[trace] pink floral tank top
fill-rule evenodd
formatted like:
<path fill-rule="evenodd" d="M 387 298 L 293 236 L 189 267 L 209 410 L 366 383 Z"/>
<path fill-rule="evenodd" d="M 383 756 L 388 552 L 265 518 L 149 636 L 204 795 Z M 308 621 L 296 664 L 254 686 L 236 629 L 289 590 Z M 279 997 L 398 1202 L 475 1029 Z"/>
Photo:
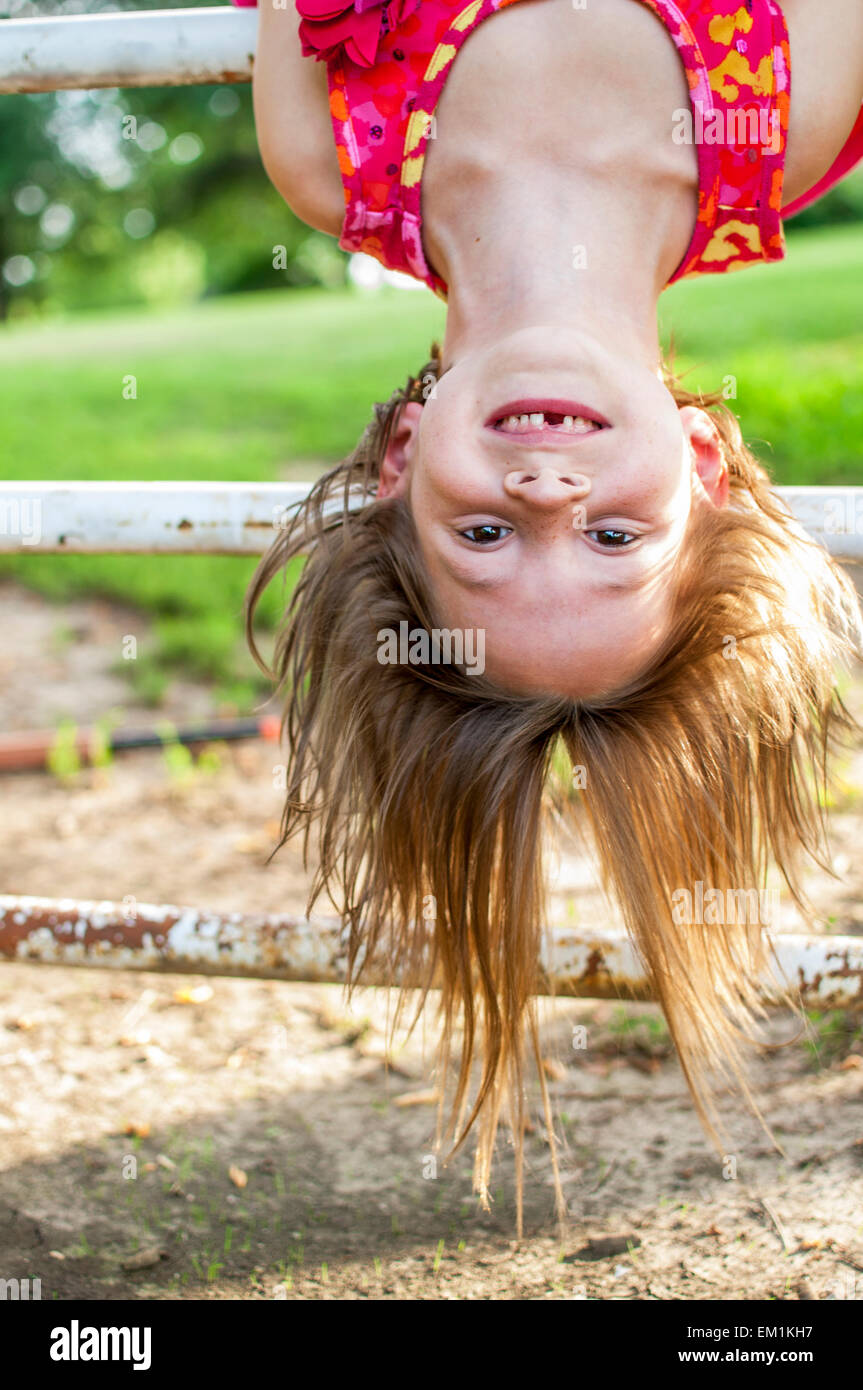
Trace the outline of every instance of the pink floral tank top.
<path fill-rule="evenodd" d="M 335 0 L 297 0 L 303 52 L 327 63 L 331 115 L 347 205 L 339 245 L 348 251 L 369 253 L 387 267 L 417 277 L 445 300 L 448 287 L 426 262 L 422 241 L 421 184 L 427 141 L 435 135 L 435 110 L 453 62 L 467 36 L 486 18 L 518 0 L 357 0 L 347 6 Z M 790 62 L 786 22 L 776 0 L 642 0 L 662 20 L 679 52 L 688 79 L 690 108 L 680 113 L 672 138 L 696 143 L 699 168 L 698 213 L 690 246 L 671 280 L 783 258 L 785 246 L 782 220 L 821 196 L 863 156 L 863 112 L 837 161 L 817 186 L 788 206 L 781 202 L 790 95 Z"/>

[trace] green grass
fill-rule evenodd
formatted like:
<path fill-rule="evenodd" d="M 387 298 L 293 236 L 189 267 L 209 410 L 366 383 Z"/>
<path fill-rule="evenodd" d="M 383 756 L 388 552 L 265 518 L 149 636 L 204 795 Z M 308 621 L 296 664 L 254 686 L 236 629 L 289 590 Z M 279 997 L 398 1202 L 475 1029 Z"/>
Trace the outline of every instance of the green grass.
<path fill-rule="evenodd" d="M 247 480 L 306 479 L 351 450 L 372 407 L 425 361 L 430 340 L 442 332 L 444 309 L 432 296 L 388 290 L 372 296 L 356 291 L 273 292 L 215 300 L 173 312 L 104 313 L 37 325 L 11 326 L 0 332 L 0 459 L 7 478 Z M 673 333 L 677 366 L 692 387 L 714 388 L 733 376 L 738 394 L 728 402 L 740 417 L 745 436 L 783 483 L 860 482 L 863 429 L 863 238 L 856 226 L 801 233 L 790 239 L 787 262 L 679 284 L 662 301 L 663 334 Z M 226 699 L 247 706 L 254 689 L 253 669 L 238 638 L 242 599 L 253 564 L 245 559 L 210 557 L 58 557 L 34 555 L 0 560 L 0 574 L 11 574 L 59 601 L 75 593 L 98 593 L 132 602 L 153 618 L 156 641 L 133 662 L 123 663 L 142 697 L 157 700 L 172 669 L 215 681 Z M 136 377 L 137 399 L 123 399 L 123 381 Z M 266 612 L 275 616 L 275 593 Z"/>
<path fill-rule="evenodd" d="M 309 479 L 350 451 L 370 416 L 372 402 L 383 399 L 426 361 L 431 340 L 443 327 L 443 308 L 433 297 L 387 290 L 370 299 L 360 292 L 301 291 L 232 297 L 169 313 L 101 314 L 31 327 L 13 327 L 0 333 L 0 373 L 3 383 L 0 441 L 3 475 L 8 478 L 195 480 L 247 481 Z M 134 603 L 153 617 L 156 643 L 140 643 L 137 661 L 121 663 L 139 698 L 157 701 L 172 669 L 216 682 L 225 701 L 247 707 L 259 683 L 239 635 L 243 596 L 254 564 L 245 558 L 31 556 L 0 559 L 0 574 L 12 573 L 58 602 L 73 594 L 98 593 Z M 136 377 L 136 399 L 123 398 L 124 378 Z M 274 616 L 278 605 L 275 590 L 265 615 Z"/>
<path fill-rule="evenodd" d="M 721 388 L 726 377 L 736 377 L 737 396 L 728 403 L 740 418 L 746 441 L 767 464 L 780 484 L 863 483 L 863 237 L 858 226 L 804 232 L 790 238 L 786 261 L 678 284 L 663 297 L 661 319 L 666 339 L 673 333 L 677 370 L 688 370 L 686 385 L 706 389 Z"/>

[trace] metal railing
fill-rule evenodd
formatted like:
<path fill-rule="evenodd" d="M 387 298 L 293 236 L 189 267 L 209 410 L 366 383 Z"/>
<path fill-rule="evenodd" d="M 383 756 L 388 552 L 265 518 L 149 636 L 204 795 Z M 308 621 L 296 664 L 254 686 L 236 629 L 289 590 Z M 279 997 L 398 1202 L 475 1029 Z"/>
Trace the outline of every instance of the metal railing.
<path fill-rule="evenodd" d="M 35 93 L 56 90 L 169 86 L 251 81 L 258 20 L 254 9 L 237 9 L 227 6 L 183 10 L 135 11 L 0 21 L 0 94 Z"/>
<path fill-rule="evenodd" d="M 0 481 L 0 552 L 87 553 L 261 554 L 286 516 L 287 509 L 306 495 L 311 483 L 260 484 L 199 482 Z M 863 564 L 863 487 L 788 487 L 776 489 L 805 530 L 842 562 Z"/>
<path fill-rule="evenodd" d="M 345 983 L 349 935 L 338 918 L 222 913 L 195 908 L 145 904 L 129 898 L 120 903 L 0 896 L 0 960 L 47 964 L 333 983 Z M 652 997 L 639 959 L 629 938 L 621 932 L 555 927 L 545 933 L 539 964 L 538 992 L 571 997 L 646 999 Z M 803 1004 L 819 1009 L 863 1006 L 863 938 L 777 934 L 773 938 L 776 958 L 772 982 L 798 989 Z M 406 975 L 395 961 L 390 968 L 371 961 L 361 977 L 365 985 L 421 986 L 424 979 Z"/>

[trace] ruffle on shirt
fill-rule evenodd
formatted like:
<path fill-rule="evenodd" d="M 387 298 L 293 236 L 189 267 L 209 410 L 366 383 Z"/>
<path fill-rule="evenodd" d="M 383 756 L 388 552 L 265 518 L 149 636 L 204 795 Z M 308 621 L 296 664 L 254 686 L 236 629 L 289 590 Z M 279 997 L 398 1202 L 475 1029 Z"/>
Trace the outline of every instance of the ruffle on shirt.
<path fill-rule="evenodd" d="M 296 0 L 296 10 L 300 17 L 299 33 L 303 54 L 323 62 L 343 55 L 358 66 L 370 68 L 374 66 L 381 38 L 393 28 L 397 27 L 418 8 L 419 0 L 356 0 L 350 5 L 338 4 L 331 0 Z M 244 7 L 257 6 L 257 0 L 231 0 L 234 5 Z"/>
<path fill-rule="evenodd" d="M 334 59 L 342 54 L 360 67 L 374 67 L 380 40 L 391 28 L 399 26 L 417 7 L 420 0 L 358 0 L 348 6 L 329 0 L 296 0 L 297 11 L 301 18 L 299 32 L 304 56 L 314 56 L 318 61 Z"/>

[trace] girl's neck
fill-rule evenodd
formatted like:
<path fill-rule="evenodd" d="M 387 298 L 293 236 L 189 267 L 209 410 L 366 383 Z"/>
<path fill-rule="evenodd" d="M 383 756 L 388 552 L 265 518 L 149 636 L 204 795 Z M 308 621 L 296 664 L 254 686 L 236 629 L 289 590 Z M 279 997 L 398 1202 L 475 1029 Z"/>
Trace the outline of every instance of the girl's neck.
<path fill-rule="evenodd" d="M 689 103 L 686 75 L 669 33 L 649 8 L 632 0 L 604 0 L 575 11 L 570 0 L 543 0 L 542 5 L 512 4 L 478 28 L 459 53 L 437 106 L 435 138 L 428 140 L 423 173 L 423 238 L 429 262 L 450 286 L 444 364 L 474 344 L 532 324 L 576 324 L 645 363 L 658 362 L 657 299 L 687 251 L 697 216 L 698 164 L 696 149 L 672 141 L 673 112 Z"/>
<path fill-rule="evenodd" d="M 671 227 L 668 190 L 630 181 L 625 187 L 595 172 L 561 178 L 559 170 L 531 167 L 527 171 L 508 167 L 471 180 L 468 191 L 456 186 L 425 229 L 426 249 L 436 270 L 449 285 L 448 310 L 443 349 L 444 369 L 463 353 L 525 327 L 560 324 L 583 329 L 623 355 L 655 368 L 660 360 L 657 324 L 657 301 L 689 242 Z M 683 191 L 676 203 L 688 208 L 692 196 Z"/>

